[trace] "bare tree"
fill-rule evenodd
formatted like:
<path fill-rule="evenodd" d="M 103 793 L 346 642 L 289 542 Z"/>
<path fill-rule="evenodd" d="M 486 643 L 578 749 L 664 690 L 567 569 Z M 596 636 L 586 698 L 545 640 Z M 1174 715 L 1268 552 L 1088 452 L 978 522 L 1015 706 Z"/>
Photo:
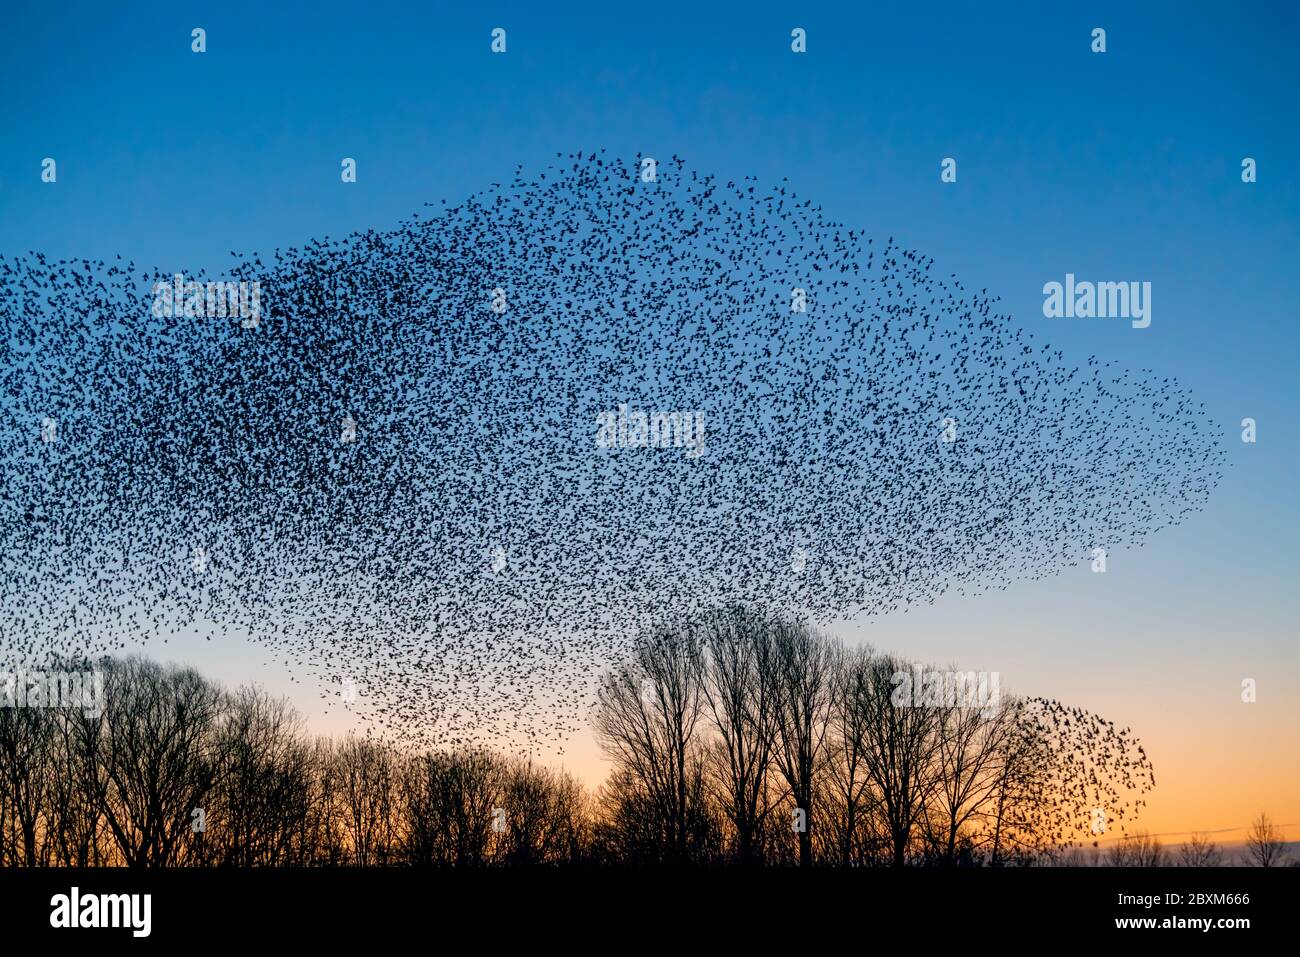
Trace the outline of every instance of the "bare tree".
<path fill-rule="evenodd" d="M 1219 866 L 1222 862 L 1222 855 L 1217 845 L 1209 839 L 1208 835 L 1197 833 L 1192 835 L 1179 849 L 1179 861 L 1181 865 L 1189 867 L 1212 867 Z"/>
<path fill-rule="evenodd" d="M 47 853 L 42 839 L 45 828 L 44 820 L 49 788 L 49 768 L 55 740 L 55 724 L 52 712 L 42 708 L 20 707 L 0 707 L 0 862 L 32 867 L 47 863 Z"/>
<path fill-rule="evenodd" d="M 300 738 L 300 720 L 287 703 L 254 689 L 242 689 L 228 698 L 225 717 L 216 733 L 221 764 L 213 794 L 203 812 L 204 830 L 194 830 L 192 845 L 197 860 L 236 866 L 280 865 L 297 860 L 297 845 L 311 800 L 310 752 Z"/>
<path fill-rule="evenodd" d="M 407 858 L 413 863 L 443 866 L 481 866 L 496 862 L 502 854 L 507 817 L 508 768 L 505 760 L 482 749 L 468 749 L 449 753 L 429 753 L 415 758 L 408 769 L 402 789 L 406 829 Z"/>
<path fill-rule="evenodd" d="M 598 742 L 620 771 L 611 793 L 623 800 L 636 795 L 662 829 L 664 859 L 681 863 L 693 859 L 698 805 L 704 797 L 702 747 L 697 732 L 703 708 L 703 661 L 699 635 L 692 629 L 657 628 L 637 638 L 631 660 L 606 677 L 599 690 L 593 721 Z"/>
<path fill-rule="evenodd" d="M 776 728 L 774 762 L 786 784 L 793 806 L 800 866 L 811 866 L 813 862 L 813 830 L 815 825 L 817 772 L 826 755 L 825 747 L 835 671 L 840 648 L 808 623 L 786 618 L 774 620 L 772 653 L 768 659 L 767 680 L 775 707 Z"/>
<path fill-rule="evenodd" d="M 345 838 L 352 863 L 359 867 L 388 864 L 395 848 L 395 778 L 397 771 L 395 756 L 383 745 L 365 738 L 353 737 L 344 741 L 335 752 L 334 770 Z"/>
<path fill-rule="evenodd" d="M 102 719 L 86 741 L 93 750 L 86 765 L 86 785 L 97 798 L 106 826 L 124 863 L 135 868 L 174 864 L 176 852 L 192 827 L 192 810 L 203 807 L 219 773 L 221 761 L 213 731 L 221 709 L 221 694 L 192 670 L 167 669 L 135 657 L 106 668 Z"/>
<path fill-rule="evenodd" d="M 939 712 L 934 708 L 908 700 L 895 703 L 896 676 L 909 671 L 907 664 L 890 656 L 872 658 L 863 686 L 860 705 L 864 713 L 863 727 L 866 743 L 864 752 L 867 773 L 877 798 L 883 827 L 888 836 L 890 863 L 897 868 L 905 865 L 916 826 L 922 819 L 936 783 L 934 755 L 938 730 Z"/>
<path fill-rule="evenodd" d="M 972 851 L 987 841 L 992 844 L 992 836 L 984 827 L 993 816 L 999 793 L 1002 764 L 1007 755 L 1006 745 L 1013 732 L 1015 710 L 1001 701 L 975 704 L 949 698 L 938 708 L 934 755 L 937 781 L 928 818 L 934 827 L 939 860 L 950 866 L 957 863 L 959 846 L 964 834 Z M 966 679 L 975 680 L 973 672 Z"/>
<path fill-rule="evenodd" d="M 308 753 L 311 787 L 311 796 L 308 803 L 308 813 L 300 827 L 300 839 L 308 850 L 304 853 L 309 863 L 320 866 L 337 866 L 347 863 L 349 850 L 344 825 L 344 798 L 335 743 L 327 738 L 316 738 L 309 746 Z"/>
<path fill-rule="evenodd" d="M 1286 845 L 1278 828 L 1272 823 L 1267 814 L 1261 813 L 1253 823 L 1246 840 L 1247 857 L 1251 864 L 1261 867 L 1284 866 L 1286 862 Z"/>
<path fill-rule="evenodd" d="M 869 742 L 867 723 L 871 707 L 872 653 L 867 647 L 844 652 L 840 657 L 833 680 L 829 721 L 831 729 L 827 747 L 830 755 L 825 788 L 826 819 L 832 834 L 829 844 L 837 861 L 842 865 L 859 864 L 875 858 L 877 849 L 883 842 L 868 772 L 867 753 Z"/>
<path fill-rule="evenodd" d="M 773 647 L 772 629 L 766 618 L 755 612 L 735 607 L 705 618 L 702 628 L 706 664 L 703 691 L 717 738 L 709 750 L 708 770 L 713 794 L 730 828 L 733 860 L 745 867 L 761 861 L 763 827 L 771 810 L 768 781 L 773 746 L 775 707 L 772 683 L 763 679 L 769 671 Z"/>
<path fill-rule="evenodd" d="M 1163 848 L 1161 843 L 1147 832 L 1138 832 L 1114 843 L 1108 852 L 1107 861 L 1111 866 L 1136 867 L 1159 867 L 1163 861 Z"/>
<path fill-rule="evenodd" d="M 49 788 L 52 821 L 51 830 L 55 859 L 60 866 L 99 866 L 109 862 L 111 853 L 105 845 L 102 809 L 96 797 L 95 789 L 88 787 L 95 759 L 97 736 L 101 726 L 98 716 L 76 708 L 61 711 L 55 724 L 57 738 L 51 760 Z"/>
<path fill-rule="evenodd" d="M 555 772 L 516 760 L 508 770 L 501 813 L 497 819 L 505 827 L 501 862 L 513 866 L 530 866 L 577 863 L 582 859 L 585 840 L 585 800 L 580 783 L 568 774 Z"/>

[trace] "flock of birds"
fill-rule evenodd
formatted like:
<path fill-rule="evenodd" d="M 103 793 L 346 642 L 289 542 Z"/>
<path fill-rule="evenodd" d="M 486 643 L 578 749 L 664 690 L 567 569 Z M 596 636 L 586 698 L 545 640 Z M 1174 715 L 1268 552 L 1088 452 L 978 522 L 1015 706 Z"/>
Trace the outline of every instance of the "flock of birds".
<path fill-rule="evenodd" d="M 835 223 L 789 187 L 703 175 L 675 157 L 655 166 L 598 152 L 561 155 L 547 168 L 380 230 L 235 259 L 220 275 L 184 274 L 188 280 L 259 282 L 261 321 L 153 314 L 153 288 L 182 269 L 145 270 L 132 262 L 0 257 L 0 416 L 0 660 L 113 652 L 146 638 L 189 631 L 262 641 L 386 731 L 423 745 L 471 744 L 506 734 L 536 742 L 563 738 L 581 722 L 597 677 L 644 622 L 731 602 L 772 604 L 823 620 L 888 612 L 944 594 L 1002 588 L 1086 561 L 1094 548 L 1126 549 L 1199 509 L 1220 478 L 1224 455 L 1207 412 L 1171 379 L 1094 359 L 1078 366 L 997 311 L 995 298 L 937 274 L 926 256 Z M 702 453 L 598 441 L 601 416 L 620 409 L 692 414 L 702 427 Z"/>
<path fill-rule="evenodd" d="M 1043 697 L 1027 697 L 1022 712 L 1031 737 L 1042 750 L 1034 754 L 1033 769 L 1026 776 L 1020 797 L 1026 798 L 1013 816 L 1012 830 L 1022 830 L 1026 839 L 1045 838 L 1056 846 L 1077 842 L 1098 846 L 1100 837 L 1123 835 L 1140 814 L 1156 784 L 1152 763 L 1130 727 L 1122 728 L 1092 712 Z"/>

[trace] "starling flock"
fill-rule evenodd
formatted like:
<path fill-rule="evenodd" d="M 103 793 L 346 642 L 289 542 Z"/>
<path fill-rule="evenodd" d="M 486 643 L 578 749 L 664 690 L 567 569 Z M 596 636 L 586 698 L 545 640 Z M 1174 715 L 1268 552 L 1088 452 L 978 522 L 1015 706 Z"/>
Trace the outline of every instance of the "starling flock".
<path fill-rule="evenodd" d="M 613 158 L 602 152 L 559 155 L 549 168 L 416 215 L 396 227 L 235 258 L 212 276 L 117 261 L 52 260 L 38 253 L 0 259 L 0 466 L 0 662 L 107 653 L 171 634 L 242 635 L 270 646 L 303 677 L 392 735 L 420 745 L 561 741 L 584 717 L 596 679 L 643 624 L 733 602 L 775 606 L 827 621 L 930 602 L 949 589 L 970 594 L 1052 574 L 1095 553 L 1128 548 L 1201 508 L 1224 468 L 1217 425 L 1173 379 L 1092 358 L 1077 366 L 997 309 L 994 297 L 937 274 L 929 257 L 832 221 L 788 185 L 705 176 L 678 159 Z M 259 283 L 260 318 L 157 313 L 157 290 L 180 273 L 187 281 Z M 662 440 L 688 421 L 697 444 Z"/>

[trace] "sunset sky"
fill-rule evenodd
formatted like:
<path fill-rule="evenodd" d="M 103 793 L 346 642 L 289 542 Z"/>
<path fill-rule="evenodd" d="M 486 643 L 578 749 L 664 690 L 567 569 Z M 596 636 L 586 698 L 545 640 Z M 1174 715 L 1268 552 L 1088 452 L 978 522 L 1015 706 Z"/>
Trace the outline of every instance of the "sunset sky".
<path fill-rule="evenodd" d="M 323 1 L 309 18 L 265 3 L 89 5 L 57 22 L 36 5 L 4 7 L 0 33 L 32 38 L 0 58 L 6 100 L 0 132 L 0 251 L 111 259 L 119 253 L 165 271 L 219 269 L 231 249 L 263 250 L 395 223 L 430 201 L 457 199 L 568 149 L 683 156 L 700 169 L 792 183 L 834 218 L 934 256 L 938 271 L 997 294 L 1015 322 L 1082 363 L 1093 355 L 1177 377 L 1220 425 L 1229 468 L 1205 509 L 1138 550 L 1112 552 L 1104 576 L 1080 567 L 1045 581 L 832 627 L 838 636 L 925 661 L 1000 673 L 1004 690 L 1055 697 L 1135 729 L 1155 766 L 1157 789 L 1140 824 L 1174 844 L 1184 831 L 1210 831 L 1229 844 L 1261 810 L 1300 841 L 1300 505 L 1297 501 L 1300 313 L 1300 188 L 1292 167 L 1300 151 L 1295 7 L 1284 4 L 1117 4 L 915 5 L 746 4 L 743 17 L 693 4 L 551 6 L 496 3 L 489 12 L 401 11 Z M 238 640 L 207 642 L 201 633 L 146 649 L 231 685 L 253 680 L 292 698 L 321 733 L 346 729 L 266 648 Z M 1043 284 L 1066 276 L 1153 283 L 1152 325 L 1043 317 Z M 595 785 L 604 767 L 585 733 L 557 759 Z M 339 188 L 339 157 L 358 158 L 356 188 Z M 488 56 L 489 31 L 509 29 L 510 56 Z M 39 182 L 44 156 L 59 159 L 57 189 Z M 791 28 L 807 29 L 808 54 L 790 56 Z M 193 57 L 188 34 L 204 26 L 210 52 Z M 942 158 L 958 159 L 958 182 L 940 183 Z M 1107 53 L 1089 51 L 1092 28 L 1107 29 Z M 1258 161 L 1258 183 L 1241 182 L 1242 158 Z M 1242 418 L 1258 421 L 1258 442 L 1240 441 Z M 1257 680 L 1257 702 L 1240 700 L 1244 678 Z"/>

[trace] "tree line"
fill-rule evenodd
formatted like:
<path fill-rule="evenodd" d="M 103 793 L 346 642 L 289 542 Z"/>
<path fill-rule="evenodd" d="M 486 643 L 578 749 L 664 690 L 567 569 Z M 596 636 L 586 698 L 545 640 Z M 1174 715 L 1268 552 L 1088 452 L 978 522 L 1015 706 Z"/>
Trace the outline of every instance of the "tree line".
<path fill-rule="evenodd" d="M 305 735 L 300 718 L 285 701 L 248 687 L 228 694 L 192 671 L 132 658 L 103 661 L 103 706 L 96 715 L 83 708 L 0 708 L 0 866 L 326 866 L 550 864 L 579 861 L 588 848 L 586 796 L 574 777 L 520 760 L 477 750 L 412 755 L 369 738 L 323 739 Z M 508 822 L 494 811 L 509 808 Z"/>
<path fill-rule="evenodd" d="M 100 708 L 0 708 L 0 866 L 455 866 L 664 865 L 996 866 L 1072 862 L 1071 852 L 1131 820 L 1154 782 L 1149 761 L 1131 732 L 1088 712 L 1046 699 L 988 693 L 988 685 L 926 679 L 935 673 L 892 655 L 847 646 L 794 617 L 734 607 L 648 630 L 634 640 L 629 658 L 602 675 L 592 716 L 596 738 L 612 769 L 594 793 L 571 775 L 521 757 L 475 748 L 417 754 L 365 736 L 331 740 L 310 736 L 289 703 L 254 688 L 223 691 L 190 669 L 166 667 L 138 657 L 100 662 L 105 687 Z M 1149 863 L 1150 845 L 1135 839 L 1115 845 L 1113 864 Z"/>
<path fill-rule="evenodd" d="M 1173 848 L 1166 848 L 1159 839 L 1145 832 L 1138 832 L 1127 839 L 1116 843 L 1092 862 L 1076 853 L 1067 858 L 1068 863 L 1082 865 L 1091 863 L 1125 867 L 1187 866 L 1192 867 L 1217 867 L 1231 862 L 1223 849 L 1206 833 L 1192 833 L 1185 842 Z M 1300 866 L 1300 862 L 1290 851 L 1280 828 L 1264 813 L 1259 813 L 1248 829 L 1240 858 L 1245 864 L 1261 867 Z"/>
<path fill-rule="evenodd" d="M 628 661 L 604 677 L 593 720 L 598 740 L 614 765 L 600 796 L 603 827 L 618 859 L 640 863 L 710 863 L 866 866 L 1013 864 L 1050 861 L 1103 828 L 1130 820 L 1153 783 L 1150 763 L 1132 733 L 1098 717 L 1047 699 L 968 693 L 975 682 L 929 681 L 963 674 L 918 669 L 914 663 L 866 648 L 850 648 L 798 618 L 734 607 L 648 632 L 638 640 Z"/>

